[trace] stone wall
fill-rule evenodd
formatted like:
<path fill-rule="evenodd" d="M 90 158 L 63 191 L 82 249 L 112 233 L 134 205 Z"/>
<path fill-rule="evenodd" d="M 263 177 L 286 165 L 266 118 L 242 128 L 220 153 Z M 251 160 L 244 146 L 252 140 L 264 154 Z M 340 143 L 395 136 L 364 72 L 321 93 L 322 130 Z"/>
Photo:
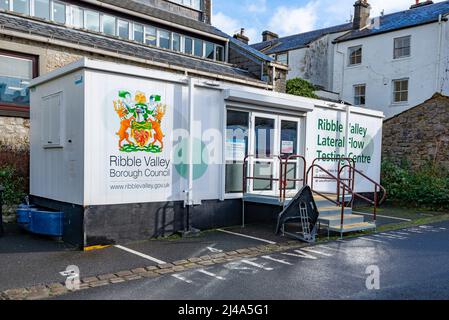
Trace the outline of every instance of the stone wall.
<path fill-rule="evenodd" d="M 432 98 L 419 105 L 385 121 L 383 128 L 383 160 L 388 159 L 393 161 L 398 164 L 405 160 L 414 168 L 420 167 L 430 162 L 441 165 L 449 169 L 449 97 L 439 94 L 435 94 Z"/>

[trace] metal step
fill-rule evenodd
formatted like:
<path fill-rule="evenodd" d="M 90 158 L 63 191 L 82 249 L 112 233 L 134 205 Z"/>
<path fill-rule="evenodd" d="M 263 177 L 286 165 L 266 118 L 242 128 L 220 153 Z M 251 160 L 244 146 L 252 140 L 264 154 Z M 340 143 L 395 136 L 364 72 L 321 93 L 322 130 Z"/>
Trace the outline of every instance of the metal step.
<path fill-rule="evenodd" d="M 341 216 L 340 214 L 338 215 L 322 216 L 320 215 L 318 219 L 320 222 L 325 224 L 329 226 L 330 227 L 336 226 L 340 227 L 341 221 Z M 344 225 L 356 224 L 357 223 L 363 223 L 364 221 L 364 217 L 360 215 L 349 214 L 345 214 L 344 217 Z"/>
<path fill-rule="evenodd" d="M 362 223 L 345 224 L 341 227 L 340 225 L 336 226 L 330 226 L 329 229 L 331 231 L 344 233 L 351 232 L 368 230 L 375 229 L 377 224 L 368 222 L 364 222 Z"/>
<path fill-rule="evenodd" d="M 340 207 L 333 205 L 323 206 L 319 206 L 317 203 L 317 207 L 320 215 L 319 214 L 320 217 L 336 215 L 341 215 L 341 207 Z M 352 208 L 348 207 L 345 207 L 344 210 L 344 214 L 352 214 Z"/>

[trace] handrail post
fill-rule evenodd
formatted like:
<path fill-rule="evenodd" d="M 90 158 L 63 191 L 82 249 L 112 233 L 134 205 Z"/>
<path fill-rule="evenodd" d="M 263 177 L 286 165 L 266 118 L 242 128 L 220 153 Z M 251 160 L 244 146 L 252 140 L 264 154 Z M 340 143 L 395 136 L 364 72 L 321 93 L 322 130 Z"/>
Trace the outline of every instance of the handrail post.
<path fill-rule="evenodd" d="M 374 212 L 373 214 L 374 220 L 375 223 L 376 221 L 377 207 L 378 203 L 377 186 L 378 185 L 375 185 L 374 202 Z"/>

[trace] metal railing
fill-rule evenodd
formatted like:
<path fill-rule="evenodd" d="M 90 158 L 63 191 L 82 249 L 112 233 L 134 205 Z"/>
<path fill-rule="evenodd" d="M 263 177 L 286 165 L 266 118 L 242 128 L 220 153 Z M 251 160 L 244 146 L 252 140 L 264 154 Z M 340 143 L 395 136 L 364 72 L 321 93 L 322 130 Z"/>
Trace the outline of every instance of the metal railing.
<path fill-rule="evenodd" d="M 353 173 L 353 180 L 355 180 L 355 175 L 356 173 L 374 185 L 374 196 L 373 194 L 374 199 L 372 200 L 365 196 L 359 193 L 353 191 L 351 201 L 351 207 L 353 206 L 354 198 L 357 197 L 362 199 L 373 205 L 373 220 L 376 221 L 377 207 L 385 201 L 387 194 L 386 189 L 381 185 L 369 177 L 359 170 L 355 169 L 355 167 L 351 167 L 347 165 L 344 166 L 339 169 L 339 178 L 344 169 L 349 168 Z M 378 199 L 378 191 L 382 191 L 382 196 L 379 202 Z"/>
<path fill-rule="evenodd" d="M 284 170 L 280 172 L 282 173 L 283 171 L 284 175 L 281 180 L 282 185 L 281 194 L 281 201 L 284 201 L 286 198 L 286 193 L 288 182 L 302 182 L 304 187 L 306 183 L 306 168 L 307 170 L 306 160 L 304 156 L 298 155 L 291 155 L 286 158 L 282 159 L 281 160 L 281 167 L 282 165 L 282 160 L 284 160 Z M 302 178 L 287 178 L 287 167 L 290 161 L 295 160 L 293 159 L 298 159 L 302 160 L 303 164 L 303 173 Z"/>
<path fill-rule="evenodd" d="M 252 176 L 248 175 L 248 161 L 250 158 L 254 158 L 257 156 L 253 155 L 246 155 L 243 161 L 243 186 L 242 190 L 244 194 L 247 193 L 248 185 L 248 180 L 252 180 L 252 181 L 256 180 L 261 181 L 268 181 L 273 182 L 278 181 L 279 183 L 279 192 L 280 198 L 282 194 L 283 182 L 282 180 L 283 176 L 282 156 L 273 156 L 272 159 L 278 159 L 279 161 L 279 178 L 270 177 L 272 178 L 260 177 Z M 255 161 L 259 160 L 256 157 Z"/>

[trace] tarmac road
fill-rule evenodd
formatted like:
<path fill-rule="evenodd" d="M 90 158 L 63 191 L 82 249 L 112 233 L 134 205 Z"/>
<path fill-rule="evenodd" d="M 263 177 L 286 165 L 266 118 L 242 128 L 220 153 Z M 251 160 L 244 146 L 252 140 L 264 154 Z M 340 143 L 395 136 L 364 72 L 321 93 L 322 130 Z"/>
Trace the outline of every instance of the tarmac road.
<path fill-rule="evenodd" d="M 365 236 L 348 240 L 331 242 L 321 245 L 316 245 L 297 251 L 293 250 L 216 265 L 202 269 L 194 269 L 153 279 L 143 279 L 78 291 L 57 298 L 59 299 L 185 299 L 314 299 L 449 299 L 449 222 L 417 227 Z M 379 289 L 367 289 L 367 267 L 370 271 L 379 269 Z M 376 281 L 368 281 L 375 287 Z"/>

